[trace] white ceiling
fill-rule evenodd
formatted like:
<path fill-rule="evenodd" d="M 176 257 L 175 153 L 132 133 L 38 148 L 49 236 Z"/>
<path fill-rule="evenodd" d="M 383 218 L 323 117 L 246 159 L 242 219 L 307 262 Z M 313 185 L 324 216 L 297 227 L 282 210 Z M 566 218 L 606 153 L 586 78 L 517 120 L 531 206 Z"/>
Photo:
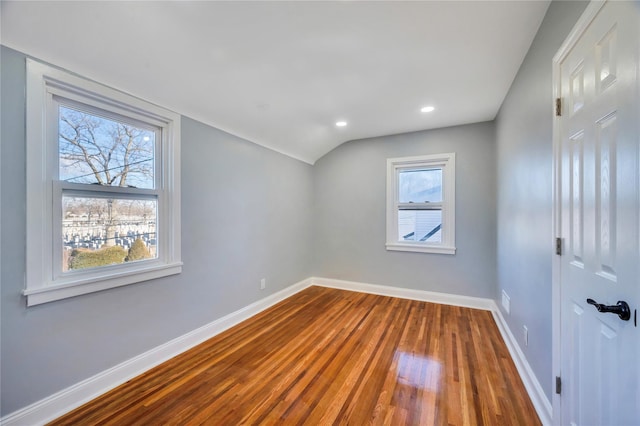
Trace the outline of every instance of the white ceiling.
<path fill-rule="evenodd" d="M 526 1 L 332 2 L 184 2 L 57 2 L 2 1 L 2 44 L 132 94 L 311 164 L 341 143 L 350 140 L 490 120 L 494 118 L 545 14 L 549 1 Z M 435 105 L 436 111 L 426 114 L 419 111 L 425 105 Z M 347 127 L 336 128 L 335 121 L 347 120 Z"/>

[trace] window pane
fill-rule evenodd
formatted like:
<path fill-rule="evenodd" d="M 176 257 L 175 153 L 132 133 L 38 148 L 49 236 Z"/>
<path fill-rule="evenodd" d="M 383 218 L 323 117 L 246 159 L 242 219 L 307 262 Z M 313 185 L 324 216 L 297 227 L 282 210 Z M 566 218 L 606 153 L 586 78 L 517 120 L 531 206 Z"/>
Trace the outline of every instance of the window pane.
<path fill-rule="evenodd" d="M 123 187 L 154 188 L 154 158 L 155 132 L 110 119 L 87 113 L 64 106 L 59 106 L 59 176 L 60 180 L 76 183 L 96 184 Z"/>
<path fill-rule="evenodd" d="M 399 202 L 404 203 L 415 202 L 413 203 L 436 202 L 442 202 L 442 168 L 421 170 L 412 170 L 400 171 L 398 176 L 399 194 Z"/>
<path fill-rule="evenodd" d="M 90 268 L 154 258 L 157 257 L 156 229 L 157 217 L 157 200 L 139 199 L 96 198 L 63 196 L 62 240 L 63 245 L 62 268 L 63 272 L 73 270 Z"/>
<path fill-rule="evenodd" d="M 441 242 L 442 210 L 398 210 L 398 231 L 399 241 L 411 241 L 437 243 Z"/>

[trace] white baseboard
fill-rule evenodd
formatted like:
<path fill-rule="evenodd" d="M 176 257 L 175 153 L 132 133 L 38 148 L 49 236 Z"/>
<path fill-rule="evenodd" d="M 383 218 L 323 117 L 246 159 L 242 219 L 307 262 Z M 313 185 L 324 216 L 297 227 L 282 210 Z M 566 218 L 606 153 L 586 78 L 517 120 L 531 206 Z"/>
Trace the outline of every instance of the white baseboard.
<path fill-rule="evenodd" d="M 0 419 L 0 425 L 6 426 L 29 425 L 42 425 L 68 412 L 181 353 L 203 342 L 312 285 L 387 296 L 486 310 L 491 311 L 527 391 L 541 420 L 544 425 L 551 425 L 551 404 L 548 400 L 496 304 L 492 299 L 488 299 L 363 283 L 325 278 L 312 277 L 301 281 L 289 287 L 168 342 L 32 404 Z"/>
<path fill-rule="evenodd" d="M 443 304 L 492 311 L 495 305 L 493 300 L 489 299 L 451 294 L 410 289 L 388 286 L 324 278 L 312 277 L 311 280 L 313 285 L 379 295 Z"/>
<path fill-rule="evenodd" d="M 546 396 L 542 387 L 535 375 L 525 356 L 496 303 L 494 301 L 494 307 L 492 311 L 495 321 L 503 338 L 513 360 L 530 398 L 543 425 L 552 425 L 552 404 Z"/>
<path fill-rule="evenodd" d="M 129 380 L 224 331 L 287 298 L 311 285 L 311 279 L 306 279 L 236 311 L 124 362 L 56 393 L 8 415 L 0 419 L 0 425 L 6 426 L 29 425 L 41 425 L 53 420 Z"/>

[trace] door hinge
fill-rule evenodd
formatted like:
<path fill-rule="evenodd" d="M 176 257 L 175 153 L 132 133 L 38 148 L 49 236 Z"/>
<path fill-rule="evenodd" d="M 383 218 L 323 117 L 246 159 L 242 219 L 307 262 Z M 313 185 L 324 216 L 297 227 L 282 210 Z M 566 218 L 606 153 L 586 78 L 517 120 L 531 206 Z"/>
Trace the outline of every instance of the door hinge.
<path fill-rule="evenodd" d="M 561 98 L 556 98 L 555 101 L 555 116 L 559 116 L 558 117 L 562 115 L 562 103 Z"/>
<path fill-rule="evenodd" d="M 555 239 L 555 251 L 556 255 L 562 255 L 562 238 L 559 237 Z"/>
<path fill-rule="evenodd" d="M 561 378 L 562 377 L 556 376 L 555 385 L 555 393 L 557 394 L 561 394 L 562 387 Z"/>

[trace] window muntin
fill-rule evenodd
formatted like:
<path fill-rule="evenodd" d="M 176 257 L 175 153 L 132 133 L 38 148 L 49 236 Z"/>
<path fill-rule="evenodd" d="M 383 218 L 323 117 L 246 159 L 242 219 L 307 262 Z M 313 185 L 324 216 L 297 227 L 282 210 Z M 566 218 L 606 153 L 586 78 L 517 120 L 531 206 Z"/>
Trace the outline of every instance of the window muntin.
<path fill-rule="evenodd" d="M 397 169 L 398 200 L 397 205 L 398 213 L 398 242 L 418 242 L 441 243 L 442 211 L 442 168 L 423 169 L 419 168 Z"/>
<path fill-rule="evenodd" d="M 156 259 L 158 253 L 156 241 L 157 193 L 154 189 L 162 183 L 156 181 L 156 135 L 160 133 L 160 129 L 96 107 L 71 101 L 54 95 L 52 111 L 57 112 L 58 185 L 54 188 L 54 202 L 62 201 L 62 234 L 63 248 L 61 256 L 57 256 L 60 262 L 60 274 L 72 273 L 82 269 L 109 267 L 134 260 L 139 261 Z M 135 199 L 121 198 L 132 188 L 138 188 L 137 195 L 148 197 Z M 103 191 L 104 186 L 124 188 L 119 198 L 112 193 Z M 152 211 L 154 217 L 150 220 L 145 219 Z"/>
<path fill-rule="evenodd" d="M 447 154 L 389 159 L 387 167 L 387 250 L 429 252 L 451 254 L 455 253 L 454 205 L 455 197 L 455 153 Z"/>
<path fill-rule="evenodd" d="M 27 269 L 25 294 L 28 306 L 174 274 L 181 272 L 180 243 L 180 116 L 157 106 L 61 70 L 27 59 Z M 115 240 L 126 253 L 125 257 L 95 256 L 97 250 L 110 247 Z M 70 250 L 91 251 L 82 262 L 75 261 L 70 269 Z M 67 225 L 83 215 L 85 228 L 69 235 Z M 110 202 L 112 210 L 110 219 L 107 210 Z M 95 209 L 98 216 L 88 217 Z"/>

